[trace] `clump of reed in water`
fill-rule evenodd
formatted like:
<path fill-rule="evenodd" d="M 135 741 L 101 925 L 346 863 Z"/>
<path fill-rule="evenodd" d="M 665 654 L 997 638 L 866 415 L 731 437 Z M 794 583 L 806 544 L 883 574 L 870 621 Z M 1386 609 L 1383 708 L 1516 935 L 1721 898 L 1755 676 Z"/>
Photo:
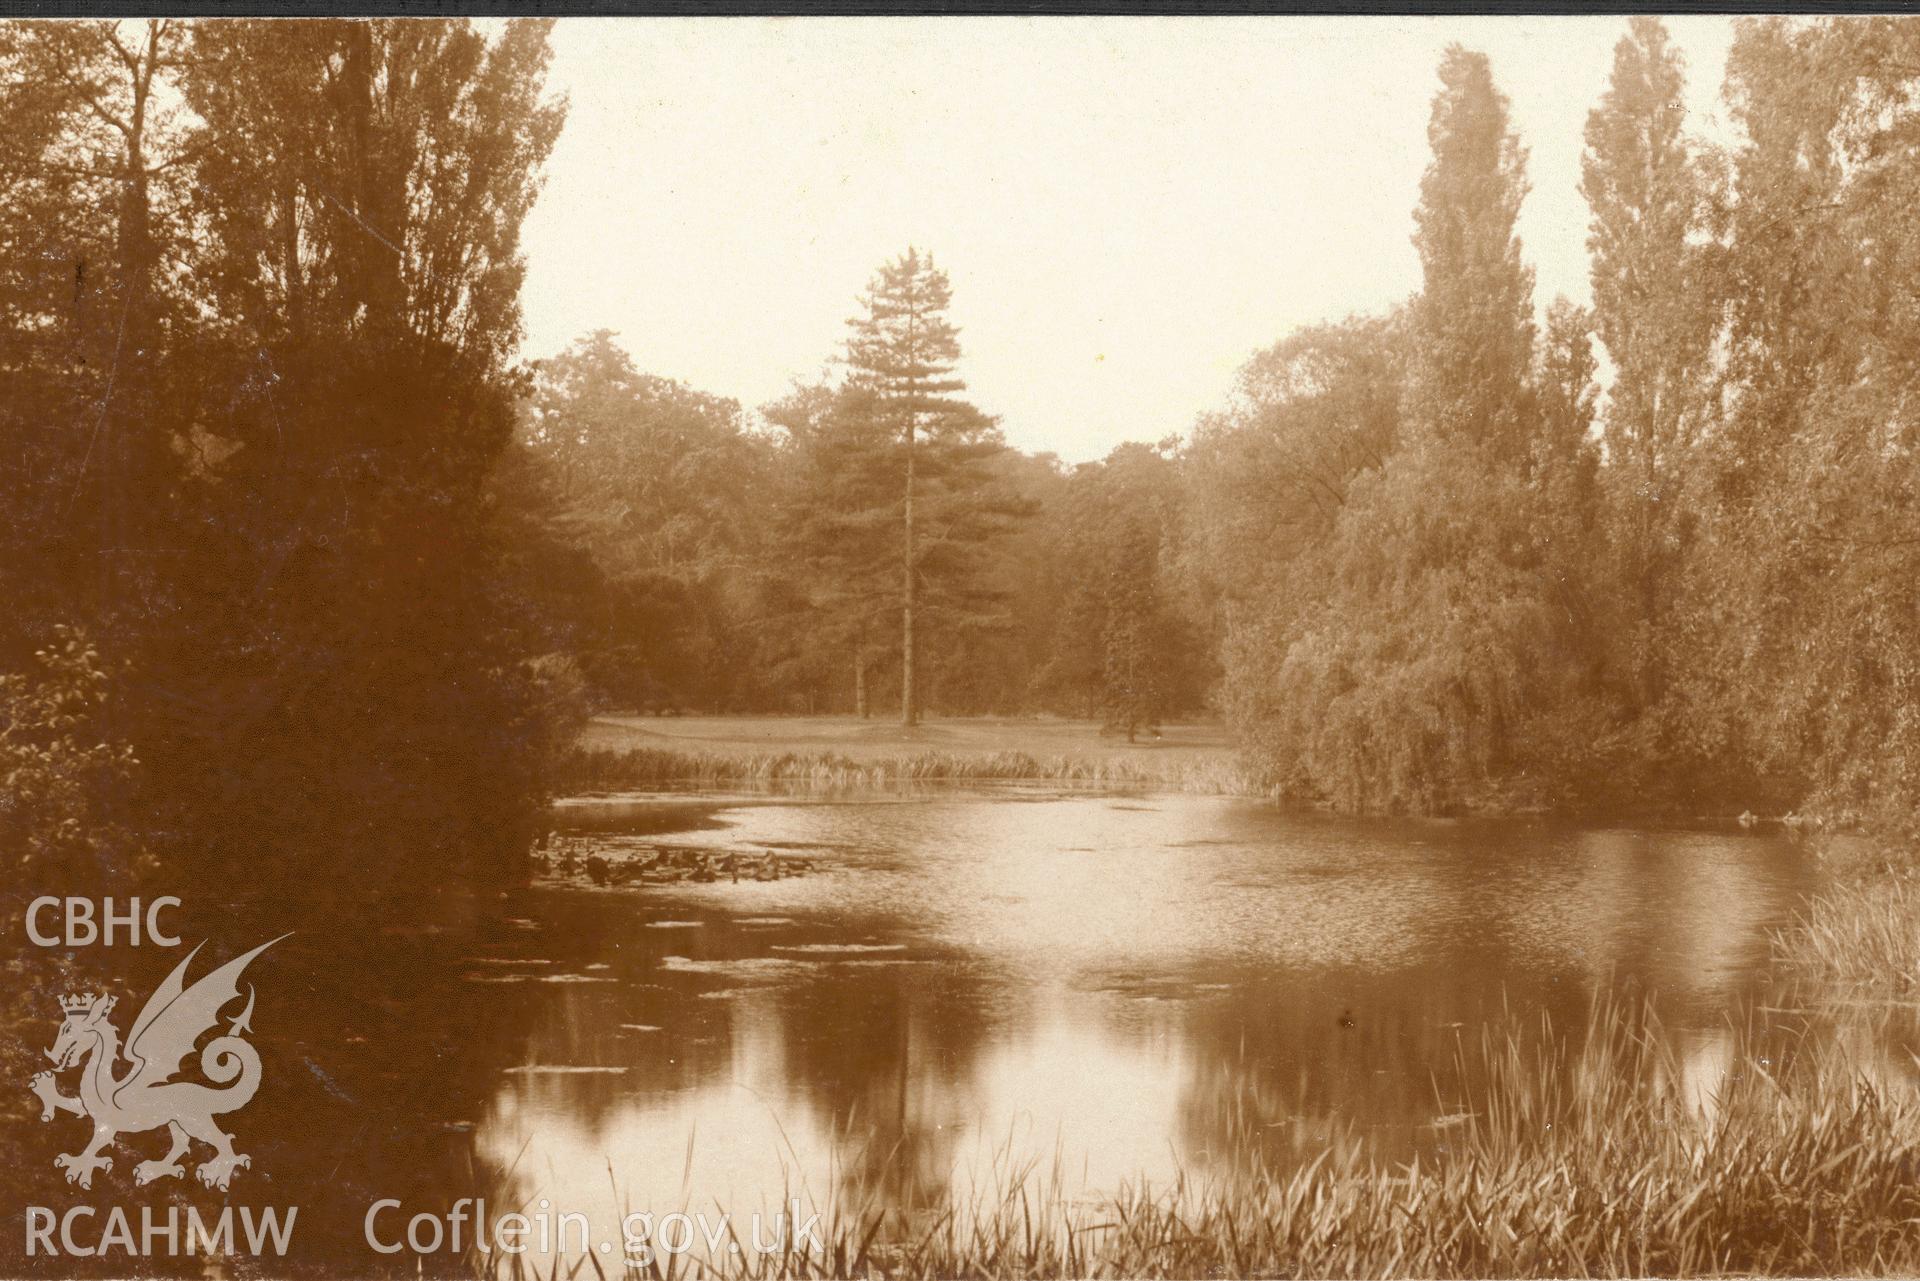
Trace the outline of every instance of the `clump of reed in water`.
<path fill-rule="evenodd" d="M 1358 1142 L 1334 1141 L 1305 1163 L 1269 1161 L 1249 1129 L 1216 1166 L 1183 1172 L 1165 1186 L 1133 1185 L 1094 1205 L 1070 1197 L 1062 1177 L 998 1153 L 986 1187 L 964 1205 L 952 1198 L 904 1217 L 891 1207 L 911 1172 L 857 1159 L 836 1175 L 821 1211 L 825 1249 L 805 1254 L 674 1260 L 684 1271 L 746 1277 L 1471 1277 L 1915 1274 L 1920 1264 L 1920 1093 L 1910 1079 L 1851 1059 L 1842 1039 L 1809 1039 L 1771 1050 L 1744 1034 L 1717 1082 L 1692 1080 L 1647 1010 L 1602 1002 L 1581 1037 L 1489 1030 L 1463 1046 L 1461 1079 L 1476 1082 L 1465 1097 L 1448 1101 L 1429 1151 L 1406 1165 L 1380 1163 Z M 670 1276 L 665 1262 L 643 1275 Z"/>
<path fill-rule="evenodd" d="M 1910 872 L 1881 870 L 1849 873 L 1830 891 L 1815 898 L 1792 924 L 1775 935 L 1775 954 L 1792 967 L 1819 977 L 1895 992 L 1907 992 L 1920 985 L 1920 901 Z"/>

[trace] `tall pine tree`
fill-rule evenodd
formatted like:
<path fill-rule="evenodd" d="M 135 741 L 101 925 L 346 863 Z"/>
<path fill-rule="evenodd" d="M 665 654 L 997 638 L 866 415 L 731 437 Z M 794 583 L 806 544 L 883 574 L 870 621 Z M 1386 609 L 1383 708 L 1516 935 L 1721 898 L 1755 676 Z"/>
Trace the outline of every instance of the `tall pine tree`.
<path fill-rule="evenodd" d="M 879 269 L 862 300 L 863 312 L 851 321 L 846 353 L 852 417 L 893 461 L 898 485 L 901 724 L 915 726 L 923 714 L 921 658 L 927 651 L 932 626 L 953 633 L 991 623 L 995 604 L 981 586 L 978 573 L 984 546 L 1019 510 L 996 492 L 986 462 L 1005 448 L 995 422 L 957 395 L 966 388 L 956 371 L 960 355 L 959 332 L 946 316 L 952 297 L 948 278 L 929 257 L 913 249 Z"/>

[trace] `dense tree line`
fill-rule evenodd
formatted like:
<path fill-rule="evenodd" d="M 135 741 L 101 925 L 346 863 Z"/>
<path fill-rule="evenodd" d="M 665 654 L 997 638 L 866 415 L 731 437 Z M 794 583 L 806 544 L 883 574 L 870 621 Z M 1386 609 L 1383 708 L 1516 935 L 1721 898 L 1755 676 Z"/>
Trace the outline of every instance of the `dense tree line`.
<path fill-rule="evenodd" d="M 965 398 L 960 334 L 947 318 L 952 286 L 930 257 L 912 248 L 876 271 L 827 379 L 796 388 L 752 419 L 738 404 L 640 373 L 610 333 L 596 332 L 538 368 L 514 472 L 518 488 L 539 490 L 552 517 L 538 546 L 572 549 L 572 565 L 547 565 L 529 583 L 557 624 L 555 644 L 578 660 L 589 701 L 603 708 L 645 712 L 833 712 L 917 722 L 923 714 L 1054 713 L 1105 718 L 1119 732 L 1137 732 L 1159 718 L 1204 710 L 1213 669 L 1202 601 L 1182 585 L 1176 562 L 1184 537 L 1184 475 L 1175 442 L 1121 448 L 1103 462 L 1073 467 L 1009 448 L 995 420 Z"/>
<path fill-rule="evenodd" d="M 1725 88 L 1740 140 L 1722 147 L 1689 136 L 1682 108 L 1686 69 L 1658 19 L 1633 20 L 1586 128 L 1580 189 L 1590 208 L 1591 307 L 1539 302 L 1516 230 L 1527 161 L 1486 58 L 1456 47 L 1441 62 L 1414 230 L 1423 287 L 1400 308 L 1293 333 L 1247 363 L 1230 403 L 1178 438 L 1074 467 L 1012 450 L 965 394 L 946 277 L 918 251 L 882 266 L 852 323 L 834 375 L 752 413 L 636 374 L 601 336 L 539 371 L 535 441 L 557 462 L 610 425 L 631 471 L 590 464 L 598 497 L 574 511 L 580 546 L 604 580 L 575 624 L 593 701 L 641 709 L 827 711 L 876 716 L 1048 712 L 1095 719 L 1133 736 L 1162 717 L 1221 711 L 1261 776 L 1279 793 L 1354 810 L 1822 808 L 1863 817 L 1905 813 L 1914 798 L 1909 510 L 1910 235 L 1901 212 L 1913 177 L 1912 26 L 1889 20 L 1741 23 Z"/>
<path fill-rule="evenodd" d="M 1862 819 L 1902 821 L 1915 810 L 1914 342 L 1913 225 L 1920 28 L 1898 20 L 1742 22 L 1724 88 L 1742 139 L 1722 149 L 1686 136 L 1680 96 L 1686 70 L 1657 18 L 1637 18 L 1617 47 L 1609 87 L 1589 117 L 1581 188 L 1591 207 L 1592 314 L 1557 303 L 1538 327 L 1513 218 L 1525 189 L 1524 160 L 1484 57 L 1454 49 L 1443 63 L 1416 226 L 1425 287 L 1403 312 L 1292 337 L 1248 366 L 1237 405 L 1201 426 L 1190 453 L 1224 612 L 1227 706 L 1277 787 L 1354 808 L 1671 805 L 1691 812 L 1812 806 Z M 1596 412 L 1596 340 L 1613 371 Z"/>

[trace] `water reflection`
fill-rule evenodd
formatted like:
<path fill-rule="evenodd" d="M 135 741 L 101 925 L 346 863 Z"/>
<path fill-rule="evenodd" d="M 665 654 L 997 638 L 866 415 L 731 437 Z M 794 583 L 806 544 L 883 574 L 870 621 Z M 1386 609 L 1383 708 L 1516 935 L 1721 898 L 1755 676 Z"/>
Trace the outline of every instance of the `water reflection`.
<path fill-rule="evenodd" d="M 1445 1141 L 1444 1118 L 1467 1090 L 1461 1049 L 1511 1012 L 1577 1035 L 1600 992 L 1653 999 L 1674 1036 L 1671 1089 L 1706 1110 L 1736 1064 L 1728 1019 L 1765 1017 L 1803 1028 L 1822 1016 L 1766 990 L 1766 936 L 1815 885 L 1809 859 L 1775 838 L 1690 832 L 1584 831 L 1527 823 L 1372 823 L 1289 816 L 1257 803 L 1213 798 L 1029 792 L 817 800 L 675 798 L 568 807 L 569 825 L 720 850 L 807 850 L 823 869 L 792 880 L 602 889 L 583 883 L 540 885 L 449 923 L 369 924 L 357 936 L 295 937 L 260 976 L 265 1086 L 238 1126 L 259 1177 L 235 1182 L 235 1200 L 302 1206 L 294 1266 L 323 1275 L 467 1271 L 459 1256 L 372 1256 L 361 1233 L 368 1204 L 392 1196 L 414 1213 L 485 1192 L 495 1213 L 540 1203 L 590 1216 L 596 1238 L 616 1242 L 625 1210 L 774 1211 L 790 1198 L 840 1198 L 915 1212 L 978 1204 L 1023 1170 L 1077 1196 L 1243 1160 L 1301 1161 L 1338 1141 L 1396 1159 Z M 1912 1010 L 1880 1005 L 1847 1042 L 1869 1077 L 1907 1079 L 1920 1043 Z M 11 1149 L 31 1155 L 13 1174 L 19 1204 L 66 1204 L 50 1159 L 61 1147 L 24 1107 L 2 1117 Z M 130 1187 L 120 1169 L 101 1201 L 163 1204 L 196 1189 Z M 204 933 L 272 936 L 224 921 Z M 39 1264 L 0 1255 L 10 1273 Z"/>
<path fill-rule="evenodd" d="M 674 841 L 723 849 L 802 848 L 825 853 L 829 870 L 783 882 L 656 887 L 637 892 L 555 888 L 535 895 L 544 946 L 562 966 L 606 965 L 613 984 L 548 984 L 544 1011 L 529 1024 L 529 1063 L 619 1067 L 618 1073 L 505 1075 L 481 1130 L 485 1153 L 528 1172 L 525 1186 L 613 1225 L 621 1208 L 768 1208 L 799 1187 L 882 1198 L 903 1208 L 974 1202 L 1021 1168 L 1087 1195 L 1260 1152 L 1280 1161 L 1342 1139 L 1401 1156 L 1434 1139 L 1433 1122 L 1462 1091 L 1460 1042 L 1506 1012 L 1544 1013 L 1576 1034 L 1600 989 L 1649 993 L 1675 1030 L 1683 1093 L 1705 1108 L 1730 1064 L 1725 1018 L 1763 982 L 1766 929 L 1784 922 L 1813 876 L 1797 850 L 1767 838 L 1683 832 L 1579 831 L 1529 823 L 1361 823 L 1284 815 L 1266 806 L 1216 798 L 1031 795 L 1016 798 L 949 795 L 872 803 L 757 802 L 716 809 Z M 617 804 L 576 812 L 602 829 L 620 826 Z"/>

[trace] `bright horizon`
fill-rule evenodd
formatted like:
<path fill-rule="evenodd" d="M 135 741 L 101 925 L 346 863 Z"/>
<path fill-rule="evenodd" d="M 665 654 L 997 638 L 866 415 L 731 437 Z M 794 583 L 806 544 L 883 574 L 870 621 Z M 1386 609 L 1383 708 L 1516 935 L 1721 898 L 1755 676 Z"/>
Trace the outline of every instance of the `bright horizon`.
<path fill-rule="evenodd" d="M 1585 118 L 1602 93 L 1625 15 L 1570 18 L 571 18 L 556 25 L 550 86 L 573 104 L 526 231 L 525 356 L 544 358 L 598 327 L 616 331 L 638 367 L 757 408 L 826 369 L 874 269 L 911 244 L 931 252 L 951 277 L 971 399 L 1001 419 L 1010 444 L 1077 462 L 1102 457 L 1119 443 L 1189 432 L 1197 415 L 1223 404 L 1245 359 L 1300 327 L 1389 308 L 1419 288 L 1411 218 L 1428 153 L 1425 131 L 1441 52 L 1453 41 L 1486 52 L 1528 155 L 1529 190 L 1519 228 L 1541 308 L 1558 295 L 1587 301 L 1587 209 L 1576 188 Z M 1725 136 L 1719 92 L 1734 19 L 1694 15 L 1666 20 L 1688 63 L 1688 131 Z"/>

